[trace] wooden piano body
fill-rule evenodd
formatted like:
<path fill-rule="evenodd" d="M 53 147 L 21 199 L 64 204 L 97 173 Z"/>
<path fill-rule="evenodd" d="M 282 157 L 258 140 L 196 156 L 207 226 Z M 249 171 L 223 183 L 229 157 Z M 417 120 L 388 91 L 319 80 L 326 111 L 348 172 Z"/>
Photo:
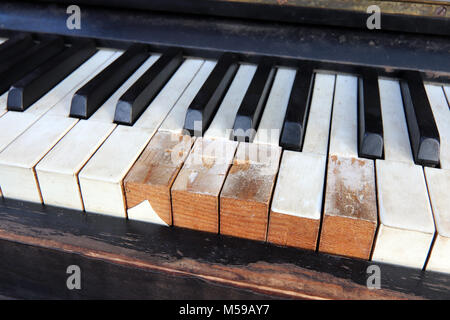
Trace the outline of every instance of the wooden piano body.
<path fill-rule="evenodd" d="M 0 205 L 0 297 L 25 298 L 72 298 L 227 299 L 256 299 L 279 298 L 314 299 L 450 299 L 450 275 L 376 262 L 381 270 L 381 289 L 368 289 L 367 283 L 372 262 L 220 235 L 172 227 L 168 228 L 157 225 L 2 198 Z M 449 3 L 444 1 L 404 2 L 376 1 L 384 13 L 383 30 L 370 31 L 365 28 L 367 2 L 341 1 L 249 1 L 211 0 L 186 3 L 182 1 L 128 1 L 127 8 L 119 8 L 120 1 L 112 1 L 108 8 L 103 1 L 73 1 L 82 7 L 82 29 L 66 29 L 66 1 L 54 1 L 42 3 L 0 2 L 0 36 L 8 37 L 16 32 L 32 32 L 38 38 L 45 34 L 58 34 L 69 40 L 76 37 L 94 38 L 98 47 L 124 48 L 131 42 L 145 43 L 158 52 L 175 45 L 182 48 L 185 55 L 206 58 L 216 58 L 223 52 L 230 51 L 238 54 L 243 61 L 256 62 L 263 56 L 272 56 L 283 66 L 295 66 L 298 62 L 313 63 L 317 68 L 339 72 L 359 74 L 362 66 L 371 68 L 382 76 L 396 77 L 406 70 L 418 70 L 427 81 L 450 83 L 450 34 Z M 66 267 L 77 264 L 82 269 L 82 290 L 66 290 Z"/>

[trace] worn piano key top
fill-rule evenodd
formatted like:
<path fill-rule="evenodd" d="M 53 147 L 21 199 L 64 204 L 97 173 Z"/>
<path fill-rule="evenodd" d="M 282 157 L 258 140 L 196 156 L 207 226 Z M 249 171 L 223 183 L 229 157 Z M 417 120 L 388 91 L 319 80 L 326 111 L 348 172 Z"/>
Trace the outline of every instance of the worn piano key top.
<path fill-rule="evenodd" d="M 188 107 L 214 67 L 215 63 L 211 61 L 204 62 L 198 59 L 199 70 L 160 126 L 157 132 L 126 176 L 124 180 L 124 186 L 128 219 L 167 225 L 172 225 L 172 208 L 170 190 L 177 175 L 196 138 L 188 135 L 182 135 L 185 114 Z"/>
<path fill-rule="evenodd" d="M 434 235 L 435 229 L 422 168 L 416 165 L 401 162 L 376 160 L 377 189 L 380 223 L 372 258 L 374 261 L 385 262 L 423 269 Z"/>
<path fill-rule="evenodd" d="M 123 54 L 94 78 L 76 92 L 72 99 L 70 113 L 71 117 L 86 119 L 90 117 L 108 98 L 142 63 L 149 55 L 146 45 L 134 44 L 127 49 Z"/>
<path fill-rule="evenodd" d="M 44 204 L 51 205 L 79 210 L 83 210 L 84 208 L 78 181 L 78 174 L 83 167 L 109 135 L 116 126 L 113 122 L 115 107 L 119 98 L 159 57 L 154 55 L 145 61 L 126 82 L 91 116 L 89 120 L 80 120 L 49 152 L 39 163 L 36 167 L 36 173 L 40 188 Z M 71 96 L 69 96 L 65 104 L 70 107 L 70 100 Z M 62 116 L 68 116 L 68 110 Z"/>
<path fill-rule="evenodd" d="M 214 139 L 198 138 L 192 150 L 177 177 L 172 187 L 171 193 L 172 197 L 173 221 L 174 226 L 215 233 L 219 233 L 219 195 L 221 190 L 238 144 L 237 142 L 221 139 Z"/>
<path fill-rule="evenodd" d="M 201 135 L 209 125 L 213 118 L 225 93 L 229 86 L 237 70 L 238 66 L 235 56 L 230 53 L 224 53 L 219 59 L 215 67 L 187 110 L 183 129 L 191 135 Z"/>
<path fill-rule="evenodd" d="M 429 255 L 426 270 L 430 270 L 450 273 L 450 257 L 448 253 L 450 252 L 450 198 L 447 191 L 450 190 L 450 112 L 444 91 L 442 87 L 437 85 L 426 85 L 425 87 L 430 104 L 440 135 L 440 153 L 441 169 L 429 168 L 424 168 L 425 177 L 433 213 L 436 230 L 435 240 Z"/>
<path fill-rule="evenodd" d="M 359 133 L 359 156 L 363 158 L 375 159 L 379 159 L 383 157 L 383 151 L 384 147 L 383 138 L 383 128 L 381 112 L 378 80 L 378 76 L 374 71 L 364 70 L 362 75 L 358 81 L 358 101 L 359 123 L 358 129 Z"/>
<path fill-rule="evenodd" d="M 330 138 L 330 145 L 325 192 L 324 212 L 320 236 L 319 251 L 339 255 L 367 259 L 369 259 L 377 226 L 377 211 L 375 189 L 374 164 L 372 160 L 358 158 L 357 129 L 357 87 L 358 79 L 353 76 L 338 75 L 336 81 Z"/>
<path fill-rule="evenodd" d="M 123 181 L 126 175 L 132 167 L 172 108 L 183 93 L 196 74 L 202 63 L 200 59 L 187 59 L 175 73 L 133 126 L 126 126 L 118 125 L 117 127 L 79 173 L 80 187 L 86 212 L 94 212 L 126 218 L 127 211 L 123 186 Z"/>
<path fill-rule="evenodd" d="M 279 142 L 281 147 L 286 150 L 301 151 L 303 142 L 303 138 L 312 94 L 312 90 L 314 82 L 314 73 L 312 68 L 308 67 L 302 68 L 302 65 L 297 72 L 289 100 L 286 112 Z"/>
<path fill-rule="evenodd" d="M 119 124 L 132 125 L 145 109 L 153 98 L 154 98 L 180 65 L 183 60 L 182 50 L 177 48 L 171 48 L 164 52 L 163 54 L 153 66 L 145 73 L 128 89 L 118 101 L 115 112 L 114 122 Z"/>
<path fill-rule="evenodd" d="M 404 73 L 401 83 L 401 87 L 406 119 L 408 124 L 409 136 L 415 163 L 419 165 L 430 166 L 439 166 L 440 138 L 427 96 L 425 90 L 423 82 L 419 72 L 409 71 Z"/>
<path fill-rule="evenodd" d="M 233 127 L 232 138 L 236 141 L 252 142 L 254 137 L 264 109 L 274 79 L 275 71 L 272 60 L 265 59 L 258 66 L 254 76 L 244 97 L 236 115 Z"/>
<path fill-rule="evenodd" d="M 220 232 L 221 234 L 257 240 L 266 241 L 267 228 L 269 215 L 269 207 L 277 173 L 282 149 L 277 146 L 263 144 L 239 143 L 233 163 L 225 180 L 220 196 Z"/>
<path fill-rule="evenodd" d="M 304 142 L 309 152 L 297 152 L 285 150 L 282 157 L 269 217 L 269 223 L 267 241 L 275 244 L 291 246 L 312 250 L 316 250 L 321 218 L 323 193 L 325 177 L 328 140 L 335 79 L 335 75 L 323 74 L 317 74 L 315 80 L 310 109 L 307 129 L 306 129 Z"/>
<path fill-rule="evenodd" d="M 6 63 L 3 61 L 0 65 L 0 94 L 8 90 L 10 86 L 44 62 L 64 49 L 64 46 L 62 38 L 51 38 L 43 41 L 39 44 L 32 47 L 24 53 L 17 56 Z"/>
<path fill-rule="evenodd" d="M 42 202 L 39 186 L 36 177 L 35 166 L 45 155 L 76 123 L 78 119 L 73 119 L 48 116 L 43 116 L 0 153 L 0 184 L 4 197 L 40 203 Z"/>
<path fill-rule="evenodd" d="M 320 223 L 323 189 L 325 177 L 326 160 L 326 156 L 315 154 L 308 154 L 285 150 L 283 153 L 273 198 L 269 219 L 269 223 L 267 241 L 279 245 L 292 246 L 312 250 L 316 249 Z"/>
<path fill-rule="evenodd" d="M 75 43 L 71 46 L 44 63 L 17 82 L 13 84 L 9 91 L 7 104 L 8 110 L 23 111 L 27 108 L 57 84 L 65 78 L 78 67 L 96 52 L 95 42 L 89 40 L 82 40 Z"/>
<path fill-rule="evenodd" d="M 252 143 L 258 143 L 271 144 L 275 146 L 279 145 L 281 131 L 286 110 L 296 72 L 295 69 L 285 68 L 278 68 L 269 94 L 256 134 Z"/>
<path fill-rule="evenodd" d="M 384 131 L 385 160 L 376 160 L 376 179 L 379 214 L 379 228 L 373 250 L 372 260 L 420 268 L 424 266 L 434 234 L 434 224 L 422 167 L 414 164 L 402 102 L 401 88 L 398 82 L 380 78 L 379 82 Z"/>
<path fill-rule="evenodd" d="M 19 55 L 33 46 L 34 44 L 33 40 L 30 34 L 20 34 L 5 41 L 1 43 L 0 50 L 0 62 L 6 61 L 6 60 Z"/>
<path fill-rule="evenodd" d="M 449 255 L 450 249 L 450 198 L 447 191 L 450 190 L 450 170 L 425 167 L 427 168 L 424 168 L 429 195 L 432 207 L 436 231 L 435 239 L 431 249 L 426 267 L 427 270 L 450 273 L 450 259 Z"/>
<path fill-rule="evenodd" d="M 165 224 L 172 225 L 171 188 L 196 138 L 188 135 L 180 135 L 173 133 L 164 131 L 160 131 L 156 133 L 139 158 L 128 173 L 124 180 L 124 186 L 129 219 L 151 222 L 159 219 L 163 220 Z M 136 206 L 142 205 L 146 200 L 151 211 L 136 218 L 134 211 Z"/>

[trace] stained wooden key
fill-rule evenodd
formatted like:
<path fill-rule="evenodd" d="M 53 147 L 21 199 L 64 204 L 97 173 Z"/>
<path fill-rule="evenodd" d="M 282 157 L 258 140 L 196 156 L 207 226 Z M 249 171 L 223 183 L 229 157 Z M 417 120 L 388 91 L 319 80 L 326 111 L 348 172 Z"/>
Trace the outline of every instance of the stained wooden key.
<path fill-rule="evenodd" d="M 76 41 L 77 42 L 37 68 L 16 83 L 14 83 L 9 91 L 7 105 L 8 110 L 23 111 L 35 102 L 58 83 L 64 79 L 72 72 L 96 52 L 95 42 L 88 40 Z"/>
<path fill-rule="evenodd" d="M 184 136 L 167 132 L 157 132 L 126 176 L 124 180 L 124 186 L 126 199 L 126 203 L 129 217 L 133 214 L 131 209 L 147 201 L 153 213 L 148 213 L 144 216 L 139 217 L 139 220 L 146 221 L 151 221 L 155 219 L 155 215 L 161 219 L 168 225 L 172 225 L 171 188 L 190 150 L 195 138 L 185 135 Z"/>
<path fill-rule="evenodd" d="M 238 143 L 233 141 L 198 138 L 183 167 L 173 185 L 171 193 L 172 197 L 173 221 L 174 226 L 182 227 L 215 233 L 219 233 L 219 195 L 221 190 L 231 163 Z"/>
<path fill-rule="evenodd" d="M 273 62 L 269 60 L 263 60 L 258 66 L 254 76 L 239 108 L 233 126 L 232 138 L 236 141 L 252 142 L 255 135 L 257 127 L 261 118 L 265 104 L 267 100 L 274 79 L 275 71 L 273 67 Z"/>
<path fill-rule="evenodd" d="M 143 62 L 149 55 L 146 45 L 134 44 L 117 59 L 99 74 L 76 92 L 72 99 L 70 113 L 71 117 L 86 119 L 90 117 L 112 94 Z"/>
<path fill-rule="evenodd" d="M 132 125 L 145 109 L 151 101 L 170 78 L 183 61 L 182 51 L 177 48 L 170 48 L 159 58 L 157 62 L 130 87 L 118 101 L 115 112 L 114 121 L 116 123 L 128 125 Z"/>
<path fill-rule="evenodd" d="M 303 68 L 301 67 L 297 72 L 289 100 L 282 129 L 280 140 L 280 146 L 286 150 L 301 151 L 306 123 L 312 92 L 314 81 L 314 73 L 312 67 L 307 67 Z"/>
<path fill-rule="evenodd" d="M 237 70 L 238 66 L 235 56 L 230 53 L 224 53 L 219 59 L 215 67 L 187 110 L 184 125 L 184 130 L 191 135 L 199 135 L 199 131 L 204 132 L 207 127 L 208 127 L 220 105 L 220 103 L 228 88 Z"/>
<path fill-rule="evenodd" d="M 439 166 L 439 160 L 440 138 L 436 125 L 421 77 L 419 72 L 408 71 L 404 73 L 404 78 L 401 82 L 401 88 L 406 118 L 408 126 L 410 140 L 415 163 L 419 165 L 430 166 Z"/>
<path fill-rule="evenodd" d="M 6 61 L 6 60 L 21 54 L 21 53 L 30 48 L 34 45 L 31 35 L 27 34 L 21 34 L 6 41 L 0 45 L 0 61 Z"/>
<path fill-rule="evenodd" d="M 32 47 L 24 53 L 19 55 L 13 59 L 10 59 L 6 64 L 3 60 L 0 66 L 0 94 L 8 90 L 10 86 L 44 62 L 56 54 L 64 49 L 64 46 L 62 38 L 52 38 L 42 42 L 39 44 Z"/>
<path fill-rule="evenodd" d="M 377 73 L 365 70 L 358 81 L 358 91 L 359 133 L 359 156 L 364 158 L 375 159 L 379 159 L 383 157 L 384 144 L 383 141 L 383 128 L 380 103 L 380 98 Z"/>
<path fill-rule="evenodd" d="M 220 233 L 222 234 L 263 241 L 267 240 L 266 239 L 270 203 L 277 173 L 282 149 L 277 146 L 258 144 L 244 143 L 240 143 L 236 153 L 235 158 L 227 176 L 220 195 Z"/>
<path fill-rule="evenodd" d="M 377 211 L 375 191 L 375 185 L 374 164 L 372 160 L 358 158 L 357 131 L 357 90 L 358 78 L 351 76 L 337 75 L 330 135 L 330 142 L 325 193 L 325 201 L 319 245 L 319 251 L 332 254 L 369 259 L 377 226 Z"/>

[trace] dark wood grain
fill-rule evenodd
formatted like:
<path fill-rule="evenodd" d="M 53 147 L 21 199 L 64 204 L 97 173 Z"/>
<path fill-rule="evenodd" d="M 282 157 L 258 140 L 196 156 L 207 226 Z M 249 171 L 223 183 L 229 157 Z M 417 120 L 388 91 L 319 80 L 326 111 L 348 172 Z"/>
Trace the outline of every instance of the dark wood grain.
<path fill-rule="evenodd" d="M 28 259 L 27 252 L 33 251 L 27 264 L 16 268 L 4 259 L 0 263 L 0 281 L 8 288 L 14 287 L 8 279 L 17 279 L 17 296 L 27 293 L 31 297 L 35 289 L 44 288 L 57 296 L 59 291 L 50 291 L 57 281 L 51 277 L 37 277 L 36 268 L 53 269 L 67 264 L 71 257 L 79 257 L 79 263 L 88 263 L 104 277 L 126 284 L 129 279 L 134 279 L 135 291 L 130 291 L 129 296 L 154 297 L 155 293 L 149 294 L 151 278 L 144 278 L 144 274 L 152 274 L 167 286 L 171 286 L 170 282 L 185 283 L 185 288 L 191 288 L 192 293 L 183 293 L 176 290 L 172 292 L 174 298 L 199 297 L 194 294 L 201 288 L 212 288 L 225 287 L 236 292 L 236 297 L 247 292 L 249 297 L 259 294 L 274 297 L 320 299 L 409 299 L 422 298 L 441 299 L 450 298 L 450 277 L 446 275 L 381 264 L 381 290 L 370 290 L 366 288 L 367 275 L 366 270 L 371 262 L 322 254 L 290 248 L 283 248 L 259 242 L 216 235 L 189 230 L 172 228 L 92 214 L 87 215 L 77 212 L 8 200 L 4 200 L 0 207 L 0 240 L 0 254 L 13 262 Z M 111 297 L 107 281 L 96 283 L 106 297 Z M 221 294 L 211 291 L 207 298 L 221 298 Z M 0 292 L 3 296 L 14 296 L 6 292 Z M 190 287 L 189 280 L 199 285 Z"/>

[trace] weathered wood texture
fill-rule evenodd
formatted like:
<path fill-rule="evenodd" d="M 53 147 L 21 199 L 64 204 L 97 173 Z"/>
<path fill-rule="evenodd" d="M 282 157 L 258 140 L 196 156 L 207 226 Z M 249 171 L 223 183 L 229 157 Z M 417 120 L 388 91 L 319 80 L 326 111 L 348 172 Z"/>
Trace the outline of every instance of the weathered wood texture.
<path fill-rule="evenodd" d="M 369 259 L 377 226 L 377 213 L 374 170 L 373 161 L 369 160 L 329 156 L 325 196 L 325 205 L 319 247 L 319 251 L 329 253 L 365 259 Z"/>
<path fill-rule="evenodd" d="M 270 203 L 277 173 L 281 154 L 281 148 L 277 146 L 240 143 L 234 160 L 224 184 L 220 197 L 220 234 L 229 235 L 256 240 L 265 241 L 267 232 L 268 219 Z"/>
<path fill-rule="evenodd" d="M 8 200 L 0 204 L 0 239 L 9 241 L 1 241 L 0 254 L 15 260 L 0 259 L 0 274 L 1 288 L 16 290 L 17 296 L 38 297 L 35 292 L 42 287 L 49 294 L 63 298 L 70 295 L 64 284 L 64 293 L 55 289 L 61 276 L 56 270 L 60 270 L 59 266 L 80 262 L 83 269 L 88 264 L 99 271 L 91 275 L 102 275 L 92 283 L 99 290 L 93 293 L 88 288 L 79 292 L 86 297 L 171 298 L 221 298 L 228 293 L 230 298 L 243 298 L 230 292 L 235 289 L 253 299 L 256 293 L 279 297 L 319 299 L 414 299 L 419 298 L 450 299 L 450 279 L 448 275 L 377 263 L 381 270 L 381 290 L 367 290 L 367 268 L 372 262 L 327 255 L 291 248 L 283 248 L 258 242 L 163 226 L 93 214 L 84 215 L 79 212 Z M 202 297 L 201 290 L 212 287 L 227 287 L 227 293 L 210 290 Z M 21 253 L 28 253 L 25 264 L 10 264 L 19 259 Z M 132 285 L 135 290 L 114 290 L 116 284 L 126 289 Z M 16 244 L 17 242 L 36 248 L 29 250 Z M 13 279 L 21 280 L 22 286 L 12 285 Z M 63 270 L 64 280 L 68 276 Z M 7 292 L 0 293 L 7 296 Z"/>
<path fill-rule="evenodd" d="M 133 208 L 138 205 L 143 201 L 148 200 L 155 213 L 168 225 L 172 225 L 172 214 L 170 189 L 188 154 L 195 139 L 190 137 L 166 132 L 157 132 L 139 158 L 128 173 L 124 180 L 124 185 L 127 209 Z"/>

